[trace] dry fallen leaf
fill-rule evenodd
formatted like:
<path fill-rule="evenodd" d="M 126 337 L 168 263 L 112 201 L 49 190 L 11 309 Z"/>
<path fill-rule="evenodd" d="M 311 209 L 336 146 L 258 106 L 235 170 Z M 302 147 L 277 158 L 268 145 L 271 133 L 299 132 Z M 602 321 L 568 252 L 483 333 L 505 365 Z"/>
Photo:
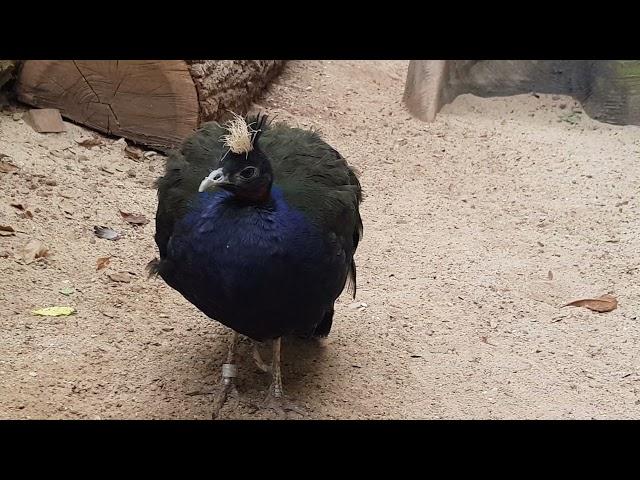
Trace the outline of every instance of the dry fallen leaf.
<path fill-rule="evenodd" d="M 2 158 L 10 158 L 6 155 L 2 154 L 0 154 L 0 173 L 13 173 L 18 171 L 19 169 L 17 166 L 10 162 L 5 160 L 2 160 Z"/>
<path fill-rule="evenodd" d="M 150 221 L 143 215 L 136 214 L 119 211 L 124 220 L 133 225 L 144 225 L 146 224 Z"/>
<path fill-rule="evenodd" d="M 0 225 L 0 236 L 11 236 L 15 235 L 15 231 L 13 227 L 6 225 Z"/>
<path fill-rule="evenodd" d="M 24 211 L 25 209 L 24 205 L 23 204 L 12 202 L 14 203 L 10 203 L 10 207 L 11 206 L 21 211 Z"/>
<path fill-rule="evenodd" d="M 110 228 L 102 226 L 94 226 L 94 231 L 96 235 L 100 238 L 115 241 L 121 238 L 121 234 L 117 232 Z"/>
<path fill-rule="evenodd" d="M 553 280 L 554 277 L 552 272 L 550 269 L 548 272 L 548 280 Z"/>
<path fill-rule="evenodd" d="M 76 311 L 73 307 L 69 307 L 53 306 L 55 307 L 49 307 L 31 311 L 34 315 L 48 316 L 66 316 L 70 315 Z"/>
<path fill-rule="evenodd" d="M 96 270 L 98 271 L 105 268 L 109 265 L 111 257 L 102 257 L 98 258 L 97 263 Z"/>
<path fill-rule="evenodd" d="M 78 144 L 86 148 L 91 148 L 91 147 L 103 145 L 105 143 L 100 139 L 95 137 L 91 137 L 86 139 L 78 140 L 77 141 Z"/>
<path fill-rule="evenodd" d="M 602 313 L 611 311 L 617 308 L 618 304 L 617 299 L 610 295 L 602 295 L 601 297 L 590 299 L 583 299 L 574 301 L 562 306 L 562 307 L 571 306 L 580 307 L 584 307 L 594 311 Z"/>
<path fill-rule="evenodd" d="M 58 203 L 58 207 L 63 213 L 66 217 L 73 217 L 75 213 L 76 209 L 76 206 L 70 200 L 63 198 Z"/>
<path fill-rule="evenodd" d="M 72 287 L 66 287 L 61 289 L 60 288 L 59 293 L 60 293 L 67 296 L 72 294 L 75 293 L 75 289 Z"/>
<path fill-rule="evenodd" d="M 130 146 L 126 146 L 124 150 L 125 155 L 130 158 L 134 160 L 139 160 L 141 159 L 143 155 L 143 151 L 135 147 Z"/>
<path fill-rule="evenodd" d="M 128 283 L 130 282 L 132 277 L 129 273 L 125 272 L 117 272 L 119 273 L 108 274 L 108 276 L 111 280 L 115 282 Z"/>
<path fill-rule="evenodd" d="M 352 309 L 356 309 L 360 312 L 364 310 L 364 309 L 368 307 L 368 304 L 363 302 L 354 302 L 350 304 L 349 303 L 348 308 Z"/>
<path fill-rule="evenodd" d="M 24 246 L 21 252 L 21 256 L 26 264 L 30 264 L 38 258 L 42 258 L 47 256 L 50 250 L 41 241 L 36 239 L 32 239 Z"/>

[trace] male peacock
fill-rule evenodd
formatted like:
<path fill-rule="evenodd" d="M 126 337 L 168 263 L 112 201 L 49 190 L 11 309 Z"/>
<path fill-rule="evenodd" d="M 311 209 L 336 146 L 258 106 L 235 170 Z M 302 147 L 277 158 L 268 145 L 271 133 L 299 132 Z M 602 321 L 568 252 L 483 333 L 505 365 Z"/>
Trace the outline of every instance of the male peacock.
<path fill-rule="evenodd" d="M 358 211 L 362 196 L 358 179 L 341 155 L 313 132 L 267 122 L 265 116 L 236 117 L 223 128 L 216 123 L 205 124 L 168 158 L 165 175 L 157 181 L 159 203 L 156 218 L 156 240 L 161 260 L 152 262 L 151 269 L 205 314 L 234 330 L 227 361 L 223 366 L 222 387 L 214 411 L 216 417 L 236 374 L 234 355 L 239 333 L 257 341 L 273 339 L 273 358 L 271 366 L 272 381 L 267 401 L 282 409 L 284 405 L 280 364 L 280 338 L 289 335 L 317 337 L 327 336 L 331 330 L 335 302 L 349 279 L 355 296 L 356 269 L 353 257 L 362 234 L 362 222 Z M 264 367 L 256 348 L 256 361 Z"/>

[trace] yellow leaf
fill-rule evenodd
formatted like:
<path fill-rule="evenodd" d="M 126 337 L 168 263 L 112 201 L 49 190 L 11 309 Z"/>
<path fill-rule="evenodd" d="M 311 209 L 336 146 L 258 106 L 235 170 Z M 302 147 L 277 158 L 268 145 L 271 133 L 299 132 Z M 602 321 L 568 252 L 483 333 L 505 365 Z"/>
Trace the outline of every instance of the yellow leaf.
<path fill-rule="evenodd" d="M 71 307 L 53 306 L 55 307 L 49 307 L 31 311 L 34 315 L 50 316 L 66 316 L 70 315 L 75 312 L 75 308 Z"/>

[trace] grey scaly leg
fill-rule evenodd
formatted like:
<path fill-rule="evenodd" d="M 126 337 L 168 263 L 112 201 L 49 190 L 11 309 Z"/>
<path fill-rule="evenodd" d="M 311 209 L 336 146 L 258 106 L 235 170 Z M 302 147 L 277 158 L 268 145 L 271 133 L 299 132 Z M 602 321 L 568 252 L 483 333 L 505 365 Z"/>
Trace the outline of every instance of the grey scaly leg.
<path fill-rule="evenodd" d="M 237 332 L 233 332 L 228 351 L 226 362 L 222 366 L 222 378 L 219 386 L 220 388 L 214 400 L 214 409 L 212 415 L 212 419 L 217 418 L 220 410 L 224 404 L 230 390 L 235 390 L 234 379 L 237 375 L 237 366 L 234 362 L 235 353 L 239 339 L 239 335 Z"/>
<path fill-rule="evenodd" d="M 279 415 L 286 416 L 286 411 L 292 411 L 302 415 L 306 414 L 305 410 L 299 406 L 287 400 L 284 396 L 281 369 L 281 338 L 278 338 L 273 341 L 273 355 L 271 367 L 272 380 L 267 397 L 262 407 L 273 410 Z"/>

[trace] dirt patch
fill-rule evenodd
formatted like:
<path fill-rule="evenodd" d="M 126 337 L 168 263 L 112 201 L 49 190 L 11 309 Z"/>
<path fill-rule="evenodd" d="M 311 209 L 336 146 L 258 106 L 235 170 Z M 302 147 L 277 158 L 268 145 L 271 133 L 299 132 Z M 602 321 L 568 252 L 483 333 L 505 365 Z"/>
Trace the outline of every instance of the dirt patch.
<path fill-rule="evenodd" d="M 292 62 L 259 106 L 293 125 L 317 128 L 360 172 L 366 199 L 361 209 L 366 231 L 357 255 L 359 308 L 345 295 L 338 303 L 331 337 L 320 343 L 283 344 L 285 390 L 317 418 L 637 418 L 639 410 L 640 220 L 637 195 L 640 187 L 640 128 L 605 125 L 589 119 L 570 98 L 540 95 L 490 99 L 461 96 L 430 125 L 410 118 L 401 104 L 407 62 L 323 62 Z M 207 393 L 217 380 L 226 351 L 229 331 L 209 320 L 161 281 L 145 279 L 144 266 L 156 253 L 153 222 L 136 226 L 127 222 L 119 211 L 155 217 L 156 199 L 152 183 L 162 170 L 162 156 L 127 157 L 123 143 L 101 137 L 103 144 L 86 149 L 77 142 L 94 134 L 70 123 L 62 134 L 38 134 L 7 110 L 0 117 L 0 153 L 20 170 L 0 175 L 0 224 L 13 226 L 14 234 L 0 236 L 0 418 L 210 418 L 212 396 Z M 241 344 L 239 389 L 244 398 L 257 403 L 265 394 L 269 379 L 252 364 L 248 342 Z M 561 306 L 572 300 L 608 294 L 617 296 L 619 307 L 608 314 Z M 20 258 L 21 247 L 34 238 L 47 246 L 49 255 L 27 264 Z M 31 310 L 54 305 L 73 306 L 78 312 L 68 317 L 34 317 Z M 224 418 L 254 418 L 251 409 L 231 402 L 222 411 Z M 97 238 L 93 226 L 109 226 L 124 236 L 114 241 Z M 110 257 L 109 264 L 97 271 L 98 260 Z"/>

